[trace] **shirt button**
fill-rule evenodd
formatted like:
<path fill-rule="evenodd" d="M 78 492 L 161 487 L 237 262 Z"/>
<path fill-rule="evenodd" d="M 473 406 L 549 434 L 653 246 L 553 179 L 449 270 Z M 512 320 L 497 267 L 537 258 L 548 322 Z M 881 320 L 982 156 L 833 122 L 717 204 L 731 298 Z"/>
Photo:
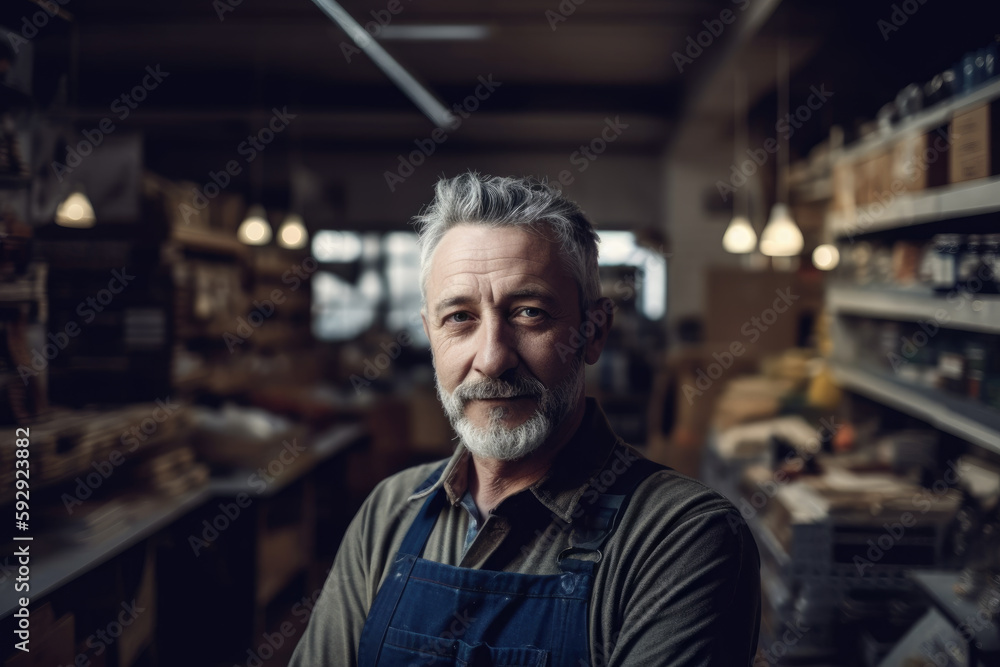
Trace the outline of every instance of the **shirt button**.
<path fill-rule="evenodd" d="M 560 586 L 563 593 L 564 594 L 568 595 L 573 593 L 576 587 L 576 577 L 567 573 L 561 579 Z"/>

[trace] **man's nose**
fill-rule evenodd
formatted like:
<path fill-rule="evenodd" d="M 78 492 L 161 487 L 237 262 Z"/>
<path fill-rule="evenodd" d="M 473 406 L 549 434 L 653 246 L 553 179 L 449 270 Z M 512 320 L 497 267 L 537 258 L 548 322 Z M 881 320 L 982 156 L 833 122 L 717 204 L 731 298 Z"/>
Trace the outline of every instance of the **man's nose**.
<path fill-rule="evenodd" d="M 492 379 L 498 378 L 507 371 L 517 367 L 519 362 L 516 346 L 516 334 L 505 318 L 489 316 L 482 319 L 477 336 L 477 349 L 473 367 L 477 372 Z"/>

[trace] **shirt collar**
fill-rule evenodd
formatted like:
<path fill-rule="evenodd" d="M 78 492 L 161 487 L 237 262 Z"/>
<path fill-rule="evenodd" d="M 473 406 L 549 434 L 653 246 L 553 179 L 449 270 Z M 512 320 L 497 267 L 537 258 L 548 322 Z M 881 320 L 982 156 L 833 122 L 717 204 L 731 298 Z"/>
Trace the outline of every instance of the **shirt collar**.
<path fill-rule="evenodd" d="M 604 468 L 613 454 L 615 446 L 621 441 L 612 430 L 605 414 L 595 398 L 587 397 L 585 405 L 585 413 L 580 426 L 563 448 L 559 451 L 548 472 L 529 489 L 540 503 L 566 523 L 570 521 L 579 502 L 586 490 L 588 481 Z M 433 485 L 419 488 L 409 500 L 425 497 L 443 486 L 451 505 L 459 503 L 467 488 L 467 478 L 470 453 L 460 441 L 440 477 Z"/>

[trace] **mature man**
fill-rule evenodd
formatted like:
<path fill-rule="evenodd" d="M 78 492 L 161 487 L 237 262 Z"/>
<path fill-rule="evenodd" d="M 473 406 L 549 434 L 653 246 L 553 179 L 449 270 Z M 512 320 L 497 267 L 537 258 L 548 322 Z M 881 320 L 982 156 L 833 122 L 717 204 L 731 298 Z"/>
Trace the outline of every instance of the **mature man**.
<path fill-rule="evenodd" d="M 578 207 L 547 185 L 528 179 L 490 178 L 470 173 L 437 183 L 434 203 L 420 216 L 422 316 L 433 354 L 438 394 L 460 441 L 449 461 L 408 469 L 380 483 L 351 523 L 292 664 L 298 667 L 365 665 L 601 665 L 744 666 L 752 664 L 759 627 L 759 560 L 754 540 L 732 505 L 704 485 L 646 460 L 613 433 L 599 405 L 584 394 L 584 365 L 597 363 L 611 328 L 614 305 L 600 295 L 596 234 Z"/>

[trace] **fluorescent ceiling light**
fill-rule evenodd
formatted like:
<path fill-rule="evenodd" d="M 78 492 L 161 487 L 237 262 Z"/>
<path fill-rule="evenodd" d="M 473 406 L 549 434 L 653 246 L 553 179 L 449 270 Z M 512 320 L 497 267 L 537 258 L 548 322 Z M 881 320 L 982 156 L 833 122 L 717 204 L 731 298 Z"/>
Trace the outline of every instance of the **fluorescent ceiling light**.
<path fill-rule="evenodd" d="M 416 40 L 439 41 L 472 41 L 486 39 L 490 33 L 489 27 L 484 25 L 386 25 L 377 34 L 377 38 L 383 40 Z"/>
<path fill-rule="evenodd" d="M 316 5 L 345 31 L 360 49 L 366 53 L 383 72 L 439 128 L 451 130 L 455 126 L 457 120 L 450 110 L 416 80 L 407 70 L 382 48 L 346 10 L 334 0 L 312 0 Z"/>

